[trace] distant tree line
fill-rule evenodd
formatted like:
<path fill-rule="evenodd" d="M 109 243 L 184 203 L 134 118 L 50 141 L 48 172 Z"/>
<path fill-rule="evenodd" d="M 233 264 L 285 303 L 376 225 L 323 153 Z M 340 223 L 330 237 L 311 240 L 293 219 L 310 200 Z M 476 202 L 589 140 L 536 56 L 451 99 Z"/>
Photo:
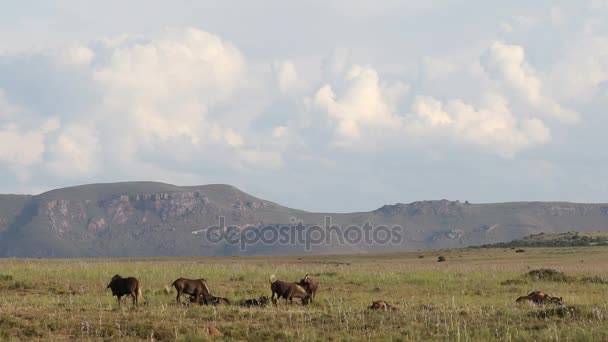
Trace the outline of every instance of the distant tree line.
<path fill-rule="evenodd" d="M 577 247 L 600 246 L 608 246 L 608 237 L 600 236 L 587 236 L 575 234 L 564 236 L 556 237 L 556 239 L 529 239 L 527 238 L 504 243 L 487 244 L 479 246 L 481 248 L 508 248 L 531 247 Z"/>

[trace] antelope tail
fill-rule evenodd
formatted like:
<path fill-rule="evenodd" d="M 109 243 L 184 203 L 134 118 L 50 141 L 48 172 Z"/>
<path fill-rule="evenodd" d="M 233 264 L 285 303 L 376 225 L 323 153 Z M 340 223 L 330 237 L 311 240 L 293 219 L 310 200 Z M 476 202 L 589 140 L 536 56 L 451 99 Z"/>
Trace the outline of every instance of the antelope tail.
<path fill-rule="evenodd" d="M 272 274 L 271 276 L 270 274 L 269 280 L 270 284 L 273 284 L 276 280 L 276 278 L 274 274 Z"/>
<path fill-rule="evenodd" d="M 144 300 L 142 292 L 141 286 L 138 286 L 137 291 L 137 296 L 138 302 L 141 301 L 143 302 Z"/>
<path fill-rule="evenodd" d="M 203 284 L 206 290 L 209 295 L 210 297 L 211 295 L 211 294 L 210 290 L 206 281 L 203 281 Z"/>

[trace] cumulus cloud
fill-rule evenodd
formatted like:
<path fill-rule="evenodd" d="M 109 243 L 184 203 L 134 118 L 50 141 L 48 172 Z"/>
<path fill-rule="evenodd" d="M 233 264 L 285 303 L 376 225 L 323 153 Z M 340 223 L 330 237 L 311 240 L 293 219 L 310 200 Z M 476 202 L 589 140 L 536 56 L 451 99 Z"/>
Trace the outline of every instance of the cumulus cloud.
<path fill-rule="evenodd" d="M 487 94 L 479 106 L 474 106 L 458 99 L 449 101 L 445 103 L 432 97 L 417 97 L 412 107 L 412 113 L 408 117 L 408 124 L 406 128 L 410 135 L 429 138 L 440 136 L 448 139 L 453 143 L 469 145 L 510 158 L 522 149 L 541 145 L 550 141 L 550 131 L 542 121 L 536 118 L 519 118 L 512 113 L 505 98 L 494 94 Z"/>
<path fill-rule="evenodd" d="M 286 60 L 287 61 L 275 62 L 273 65 L 275 71 L 280 92 L 283 94 L 289 94 L 301 91 L 305 89 L 306 85 L 304 81 L 298 77 L 298 73 L 295 65 L 292 61 Z"/>
<path fill-rule="evenodd" d="M 219 103 L 229 97 L 238 85 L 246 66 L 244 59 L 239 50 L 231 44 L 223 41 L 218 37 L 206 32 L 191 28 L 186 30 L 169 30 L 157 38 L 145 43 L 132 46 L 117 48 L 112 54 L 110 62 L 95 72 L 95 78 L 103 87 L 105 91 L 104 103 L 108 112 L 115 113 L 134 128 L 141 138 L 149 142 L 157 140 L 164 141 L 186 137 L 192 144 L 199 144 L 208 137 L 212 125 L 207 119 L 209 106 Z"/>
<path fill-rule="evenodd" d="M 50 159 L 47 165 L 52 172 L 63 177 L 77 177 L 94 175 L 99 170 L 102 154 L 100 143 L 96 132 L 93 128 L 78 124 L 70 124 L 61 131 L 58 136 L 52 143 L 49 149 Z"/>
<path fill-rule="evenodd" d="M 394 161 L 395 152 L 433 154 L 433 162 L 442 162 L 443 153 L 456 146 L 464 158 L 477 159 L 479 152 L 511 159 L 526 150 L 537 156 L 568 141 L 564 127 L 581 119 L 584 126 L 591 113 L 598 112 L 599 97 L 605 100 L 608 78 L 606 27 L 604 16 L 571 9 L 580 5 L 562 4 L 517 12 L 517 8 L 489 13 L 493 18 L 474 27 L 458 24 L 468 19 L 456 16 L 443 24 L 438 15 L 403 20 L 403 5 L 392 7 L 382 3 L 341 11 L 351 3 L 334 3 L 324 15 L 343 12 L 367 21 L 364 27 L 349 22 L 346 28 L 314 40 L 299 39 L 297 45 L 269 44 L 267 35 L 256 42 L 208 25 L 205 30 L 193 28 L 166 29 L 153 33 L 144 28 L 141 35 L 129 32 L 135 28 L 111 30 L 120 34 L 83 35 L 54 46 L 68 46 L 14 54 L 0 52 L 0 67 L 0 153 L 0 164 L 26 182 L 29 173 L 56 180 L 66 179 L 74 183 L 100 178 L 127 179 L 149 178 L 186 184 L 217 180 L 230 181 L 251 174 L 291 175 L 318 166 L 326 170 L 362 160 Z M 309 32 L 296 32 L 299 38 L 316 37 L 326 23 L 322 20 Z M 590 12 L 602 11 L 601 0 L 582 5 Z M 434 28 L 430 30 L 408 30 L 409 26 Z M 56 121 L 45 122 L 50 117 L 61 117 L 61 125 Z M 8 146 L 20 146 L 19 154 Z M 40 186 L 45 180 L 29 184 Z"/>
<path fill-rule="evenodd" d="M 516 45 L 509 45 L 499 41 L 495 41 L 481 59 L 481 63 L 484 69 L 490 76 L 503 84 L 508 89 L 513 91 L 523 98 L 534 108 L 541 112 L 561 120 L 568 122 L 575 122 L 579 119 L 578 114 L 574 111 L 563 107 L 553 99 L 544 94 L 543 83 L 534 70 L 525 60 L 525 53 L 523 47 Z"/>
<path fill-rule="evenodd" d="M 22 129 L 18 124 L 12 123 L 8 123 L 0 128 L 0 162 L 5 163 L 15 175 L 19 181 L 24 182 L 30 179 L 30 168 L 35 165 L 42 162 L 46 145 L 45 140 L 50 133 L 58 129 L 60 123 L 55 119 L 49 119 L 35 128 L 29 129 Z"/>
<path fill-rule="evenodd" d="M 360 143 L 366 139 L 375 138 L 374 133 L 385 128 L 391 130 L 401 125 L 401 120 L 399 116 L 394 114 L 393 104 L 389 102 L 386 93 L 392 94 L 395 88 L 403 89 L 402 85 L 381 84 L 377 73 L 372 67 L 353 65 L 345 76 L 344 85 L 337 93 L 331 85 L 325 85 L 316 92 L 314 99 L 315 106 L 326 113 L 331 124 L 335 129 L 333 143 L 344 146 Z"/>
<path fill-rule="evenodd" d="M 550 141 L 550 130 L 543 121 L 526 113 L 513 114 L 507 97 L 484 90 L 476 104 L 457 98 L 444 101 L 430 95 L 415 95 L 409 111 L 399 107 L 408 93 L 409 87 L 399 82 L 393 84 L 381 80 L 376 70 L 368 66 L 353 65 L 346 74 L 343 82 L 335 85 L 325 84 L 314 95 L 314 107 L 326 116 L 333 134 L 331 143 L 341 147 L 356 147 L 357 149 L 390 145 L 395 146 L 419 145 L 443 140 L 458 145 L 468 145 L 509 159 L 522 150 L 543 145 Z M 512 76 L 507 69 L 510 82 L 519 82 L 518 77 L 526 78 L 522 82 L 529 80 L 527 75 L 521 75 L 521 69 Z M 525 85 L 531 94 L 538 93 L 534 80 L 532 85 Z M 276 136 L 283 132 L 283 127 L 275 131 Z"/>
<path fill-rule="evenodd" d="M 69 65 L 86 66 L 90 64 L 95 56 L 95 52 L 91 49 L 85 46 L 81 45 L 77 45 L 69 48 L 58 56 L 59 58 L 59 62 L 65 64 Z"/>

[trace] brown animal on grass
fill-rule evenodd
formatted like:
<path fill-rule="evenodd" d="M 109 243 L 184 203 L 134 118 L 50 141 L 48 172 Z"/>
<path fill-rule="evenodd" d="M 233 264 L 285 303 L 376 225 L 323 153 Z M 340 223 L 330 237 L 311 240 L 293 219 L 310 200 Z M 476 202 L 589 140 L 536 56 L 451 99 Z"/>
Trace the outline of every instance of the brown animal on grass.
<path fill-rule="evenodd" d="M 310 300 L 311 302 L 314 300 L 317 289 L 318 290 L 320 283 L 317 279 L 310 277 L 308 273 L 303 279 L 299 280 L 301 281 L 297 284 L 304 288 L 311 298 Z"/>
<path fill-rule="evenodd" d="M 197 302 L 196 296 L 195 298 L 193 295 L 189 296 L 189 302 L 192 303 L 197 303 L 198 301 L 198 304 L 203 305 L 210 304 L 215 306 L 220 305 L 230 305 L 231 303 L 229 299 L 222 297 L 216 297 L 212 295 L 209 298 L 208 303 L 205 303 L 202 296 L 199 297 Z"/>
<path fill-rule="evenodd" d="M 211 298 L 210 292 L 209 288 L 205 279 L 198 279 L 194 280 L 182 278 L 179 278 L 173 282 L 172 286 L 177 290 L 176 302 L 181 305 L 181 294 L 187 294 L 193 296 L 195 299 L 195 301 L 201 301 L 205 304 L 208 304 Z"/>
<path fill-rule="evenodd" d="M 261 307 L 267 305 L 269 301 L 268 297 L 264 295 L 263 295 L 258 298 L 249 299 L 241 300 L 239 303 L 240 306 L 250 307 L 257 306 Z"/>
<path fill-rule="evenodd" d="M 139 302 L 139 300 L 143 300 L 142 290 L 137 279 L 133 277 L 123 278 L 117 274 L 111 280 L 106 289 L 111 288 L 113 296 L 117 296 L 118 303 L 119 307 L 121 303 L 121 298 L 124 296 L 131 296 L 132 298 L 133 305 L 137 305 Z"/>
<path fill-rule="evenodd" d="M 227 298 L 211 296 L 210 303 L 211 304 L 215 306 L 220 305 L 229 305 L 232 303 Z"/>
<path fill-rule="evenodd" d="M 563 305 L 562 297 L 553 297 L 546 294 L 540 291 L 534 291 L 525 296 L 522 296 L 516 299 L 516 302 L 530 301 L 534 303 L 539 305 L 547 303 L 552 303 L 560 305 Z"/>
<path fill-rule="evenodd" d="M 548 298 L 550 303 L 560 305 L 564 305 L 563 298 L 561 297 L 553 297 L 549 296 Z"/>
<path fill-rule="evenodd" d="M 302 305 L 307 305 L 311 299 L 310 294 L 307 293 L 306 290 L 296 283 L 284 282 L 276 279 L 274 274 L 270 276 L 269 281 L 271 285 L 272 296 L 271 297 L 272 301 L 276 306 L 278 298 L 284 298 L 286 302 L 288 299 L 290 303 L 293 303 L 293 298 L 300 298 Z"/>
<path fill-rule="evenodd" d="M 217 327 L 213 326 L 208 326 L 207 329 L 207 331 L 209 335 L 214 337 L 221 336 L 222 334 Z"/>
<path fill-rule="evenodd" d="M 398 308 L 386 302 L 386 301 L 379 300 L 373 302 L 369 309 L 373 310 L 388 311 L 396 311 L 399 309 Z"/>

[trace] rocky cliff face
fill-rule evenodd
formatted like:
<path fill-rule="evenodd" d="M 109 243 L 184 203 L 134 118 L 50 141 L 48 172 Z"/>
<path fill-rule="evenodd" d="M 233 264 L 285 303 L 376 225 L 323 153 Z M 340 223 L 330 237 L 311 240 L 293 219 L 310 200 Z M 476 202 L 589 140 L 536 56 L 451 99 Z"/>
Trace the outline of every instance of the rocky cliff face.
<path fill-rule="evenodd" d="M 161 255 L 182 256 L 199 255 L 305 253 L 302 245 L 276 245 L 260 244 L 244 252 L 226 243 L 211 243 L 202 238 L 207 227 L 217 225 L 220 217 L 225 218 L 225 224 L 256 231 L 267 225 L 287 225 L 295 220 L 310 224 L 323 224 L 326 216 L 330 216 L 333 223 L 341 227 L 352 225 L 363 226 L 367 221 L 373 225 L 400 226 L 404 228 L 402 241 L 388 245 L 368 245 L 364 243 L 321 245 L 314 247 L 313 252 L 327 253 L 392 251 L 427 248 L 447 248 L 507 241 L 539 232 L 563 232 L 573 230 L 608 230 L 608 204 L 536 203 L 473 204 L 447 200 L 414 202 L 407 204 L 387 205 L 368 213 L 340 214 L 317 214 L 287 208 L 252 196 L 226 185 L 213 185 L 194 187 L 178 187 L 165 183 L 127 183 L 90 185 L 56 190 L 37 196 L 0 195 L 0 256 L 40 257 L 157 256 Z"/>

